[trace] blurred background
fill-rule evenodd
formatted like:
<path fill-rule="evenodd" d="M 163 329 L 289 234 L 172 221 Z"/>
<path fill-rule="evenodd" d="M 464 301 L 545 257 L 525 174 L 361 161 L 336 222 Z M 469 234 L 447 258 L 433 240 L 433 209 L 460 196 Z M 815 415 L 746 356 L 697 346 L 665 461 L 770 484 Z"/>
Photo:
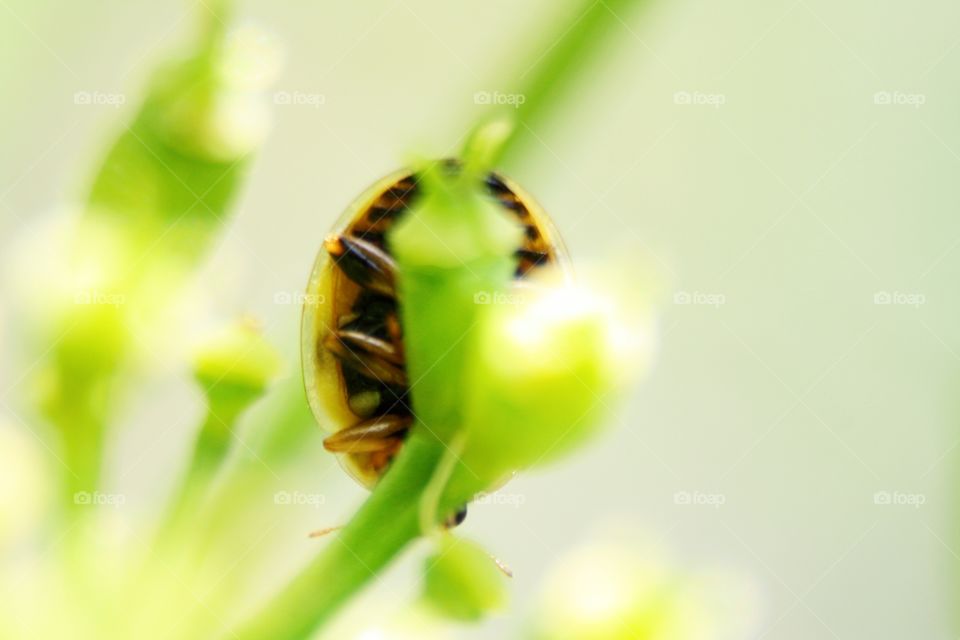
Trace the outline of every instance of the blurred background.
<path fill-rule="evenodd" d="M 954 638 L 954 586 L 960 567 L 960 541 L 951 516 L 960 433 L 956 430 L 960 334 L 956 288 L 960 271 L 960 89 L 960 4 L 943 0 L 920 3 L 809 0 L 705 2 L 649 2 L 613 22 L 585 76 L 502 168 L 537 198 L 559 226 L 577 264 L 616 258 L 655 269 L 666 281 L 658 361 L 646 383 L 617 412 L 608 434 L 569 463 L 516 478 L 491 499 L 473 507 L 463 530 L 513 567 L 512 610 L 454 637 L 509 637 L 536 603 L 556 559 L 609 533 L 663 550 L 679 573 L 717 572 L 733 583 L 744 638 Z M 272 35 L 262 63 L 280 69 L 270 92 L 273 126 L 236 201 L 236 209 L 203 266 L 189 312 L 196 332 L 243 313 L 256 317 L 285 357 L 284 376 L 298 377 L 298 296 L 324 235 L 356 194 L 418 153 L 451 154 L 490 101 L 517 99 L 511 88 L 554 44 L 548 37 L 583 10 L 580 3 L 406 0 L 353 3 L 273 3 L 245 0 L 234 13 L 239 24 L 255 24 Z M 98 159 L 138 103 L 149 69 L 192 38 L 204 2 L 46 2 L 4 0 L 0 2 L 0 132 L 0 257 L 84 194 Z M 110 444 L 104 483 L 124 499 L 119 518 L 156 518 L 192 440 L 203 407 L 185 365 L 171 350 L 146 346 L 146 382 L 123 404 Z M 319 429 L 296 466 L 273 476 L 279 490 L 312 492 L 322 500 L 273 509 L 235 534 L 248 548 L 268 549 L 250 601 L 268 593 L 323 544 L 305 532 L 345 521 L 366 495 L 319 446 Z M 26 380 L 36 358 L 13 333 L 17 286 L 30 288 L 32 280 L 6 263 L 0 338 L 3 422 L 32 434 L 27 441 L 42 457 L 57 449 L 51 435 L 28 419 Z M 403 603 L 423 561 L 413 552 L 350 609 L 356 616 L 383 602 Z"/>

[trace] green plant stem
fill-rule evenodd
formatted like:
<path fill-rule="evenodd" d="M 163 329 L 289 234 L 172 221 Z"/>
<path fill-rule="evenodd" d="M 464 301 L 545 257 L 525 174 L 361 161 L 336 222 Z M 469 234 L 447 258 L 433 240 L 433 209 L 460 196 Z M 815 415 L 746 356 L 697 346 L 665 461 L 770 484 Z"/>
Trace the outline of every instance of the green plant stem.
<path fill-rule="evenodd" d="M 299 377 L 280 380 L 264 398 L 243 415 L 245 426 L 238 439 L 244 443 L 242 447 L 237 447 L 221 470 L 217 482 L 210 487 L 206 497 L 205 508 L 192 519 L 191 536 L 201 553 L 218 544 L 218 537 L 225 534 L 250 511 L 249 496 L 264 486 L 268 486 L 277 479 L 274 471 L 294 463 L 298 457 L 311 456 L 311 466 L 322 464 L 335 465 L 335 461 L 328 457 L 318 461 L 313 457 L 318 453 L 321 433 L 314 420 L 306 400 L 302 382 Z"/>
<path fill-rule="evenodd" d="M 44 413 L 49 421 L 58 428 L 63 437 L 65 469 L 62 486 L 62 500 L 71 521 L 83 509 L 90 508 L 80 499 L 80 494 L 91 494 L 98 490 L 102 463 L 101 454 L 104 444 L 104 427 L 109 415 L 109 391 L 115 383 L 113 376 L 101 372 L 78 375 L 73 372 L 71 366 L 60 361 L 57 368 L 58 392 L 44 403 Z"/>
<path fill-rule="evenodd" d="M 161 529 L 163 533 L 160 537 L 174 539 L 180 528 L 182 523 L 194 513 L 206 496 L 211 484 L 227 457 L 232 440 L 231 435 L 239 413 L 224 415 L 217 414 L 212 407 L 208 407 L 206 416 L 197 438 L 189 465 L 179 488 L 172 499 L 170 510 Z"/>
<path fill-rule="evenodd" d="M 111 264 L 115 276 L 122 276 L 115 284 L 129 306 L 146 315 L 176 293 L 179 286 L 203 258 L 220 228 L 240 187 L 247 160 L 216 160 L 171 146 L 167 122 L 184 101 L 200 94 L 213 97 L 218 89 L 214 72 L 223 46 L 226 17 L 231 1 L 217 0 L 201 10 L 205 26 L 188 62 L 168 66 L 151 81 L 146 97 L 130 123 L 114 140 L 95 172 L 84 207 L 81 229 L 110 230 L 109 238 L 105 251 L 137 256 L 120 266 Z M 45 414 L 61 435 L 67 472 L 62 483 L 65 511 L 71 518 L 77 513 L 75 495 L 80 492 L 93 492 L 99 489 L 104 444 L 113 408 L 124 395 L 129 352 L 133 343 L 128 334 L 126 308 L 112 312 L 93 305 L 79 305 L 67 312 L 60 337 L 49 336 L 51 360 L 39 377 L 45 380 L 41 402 Z M 86 236 L 77 235 L 70 250 L 90 260 L 104 246 L 88 244 Z"/>
<path fill-rule="evenodd" d="M 515 109 L 510 109 L 512 117 L 519 124 L 512 135 L 500 149 L 500 162 L 515 161 L 531 143 L 537 140 L 535 133 L 559 104 L 566 104 L 565 98 L 583 78 L 600 56 L 604 46 L 617 36 L 630 35 L 629 28 L 625 23 L 638 7 L 652 4 L 652 0 L 584 0 L 574 14 L 574 22 L 569 25 L 563 24 L 555 31 L 549 31 L 536 51 L 532 51 L 534 61 L 516 81 L 511 90 L 524 97 L 524 102 Z M 514 63 L 507 68 L 522 68 Z M 548 52 L 537 59 L 543 49 Z"/>
<path fill-rule="evenodd" d="M 254 618 L 224 636 L 236 640 L 302 640 L 330 618 L 351 596 L 365 586 L 411 542 L 420 536 L 419 508 L 422 492 L 429 482 L 446 449 L 443 443 L 431 437 L 421 428 L 414 430 L 392 468 L 347 526 L 331 541 L 329 547 L 302 572 Z M 481 488 L 461 478 L 456 492 L 447 492 L 441 501 L 438 513 L 463 502 Z"/>

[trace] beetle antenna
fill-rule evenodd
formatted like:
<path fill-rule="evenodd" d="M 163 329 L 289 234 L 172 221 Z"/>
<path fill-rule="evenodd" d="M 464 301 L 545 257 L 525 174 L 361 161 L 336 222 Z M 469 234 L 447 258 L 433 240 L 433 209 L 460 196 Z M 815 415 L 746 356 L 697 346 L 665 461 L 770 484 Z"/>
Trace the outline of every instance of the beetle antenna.
<path fill-rule="evenodd" d="M 487 554 L 497 567 L 505 576 L 512 579 L 514 575 L 512 569 L 501 560 L 497 557 L 489 553 Z"/>
<path fill-rule="evenodd" d="M 343 528 L 343 524 L 339 526 L 329 527 L 316 530 L 309 533 L 308 538 L 318 538 L 323 537 L 333 532 Z"/>

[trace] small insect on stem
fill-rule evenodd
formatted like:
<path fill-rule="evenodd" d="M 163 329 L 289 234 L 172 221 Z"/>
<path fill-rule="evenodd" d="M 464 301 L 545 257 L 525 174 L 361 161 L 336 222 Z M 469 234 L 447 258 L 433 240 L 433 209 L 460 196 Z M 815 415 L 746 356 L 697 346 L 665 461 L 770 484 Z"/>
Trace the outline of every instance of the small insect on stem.
<path fill-rule="evenodd" d="M 319 422 L 334 432 L 324 443 L 327 450 L 340 454 L 340 461 L 354 477 L 370 488 L 377 482 L 402 446 L 414 419 L 399 310 L 398 267 L 387 241 L 392 229 L 414 209 L 423 189 L 419 172 L 401 171 L 380 181 L 358 199 L 324 241 L 311 278 L 309 292 L 324 302 L 304 307 L 303 356 L 308 397 Z M 530 274 L 550 264 L 564 268 L 568 261 L 563 244 L 548 215 L 515 182 L 492 172 L 477 181 L 477 189 L 526 231 L 514 252 L 516 263 L 514 284 L 521 282 Z M 437 514 L 438 494 L 434 493 L 421 514 L 423 531 L 458 526 L 466 515 L 466 509 Z M 443 169 L 453 174 L 464 170 L 462 162 L 455 160 L 442 161 Z"/>

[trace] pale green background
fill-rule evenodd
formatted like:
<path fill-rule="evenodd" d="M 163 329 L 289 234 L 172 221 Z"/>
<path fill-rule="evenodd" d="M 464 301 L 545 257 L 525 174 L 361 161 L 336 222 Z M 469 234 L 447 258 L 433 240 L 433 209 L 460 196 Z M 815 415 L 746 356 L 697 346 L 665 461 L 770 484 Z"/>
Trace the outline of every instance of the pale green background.
<path fill-rule="evenodd" d="M 958 463 L 956 406 L 960 344 L 956 285 L 960 271 L 960 89 L 960 4 L 946 0 L 929 2 L 794 0 L 712 2 L 676 0 L 624 18 L 605 43 L 606 60 L 537 132 L 529 154 L 508 168 L 551 212 L 578 260 L 590 262 L 614 254 L 644 254 L 670 278 L 670 291 L 722 294 L 723 306 L 665 304 L 660 362 L 645 386 L 624 406 L 610 434 L 571 463 L 516 479 L 505 491 L 523 496 L 524 505 L 475 507 L 464 528 L 514 567 L 515 620 L 529 608 L 548 563 L 609 518 L 627 518 L 672 545 L 687 569 L 727 566 L 752 575 L 763 592 L 761 633 L 766 638 L 951 638 L 952 581 L 960 571 L 960 540 L 950 524 L 951 471 Z M 257 162 L 234 221 L 206 271 L 211 282 L 235 281 L 218 303 L 220 315 L 251 311 L 292 354 L 297 318 L 273 296 L 301 288 L 323 234 L 350 198 L 416 150 L 442 154 L 455 145 L 475 114 L 474 92 L 508 90 L 501 65 L 542 42 L 560 13 L 553 2 L 399 0 L 344 3 L 248 1 L 241 14 L 272 31 L 286 49 L 287 65 L 275 88 L 323 94 L 324 106 L 277 106 L 275 130 Z M 0 225 L 3 250 L 28 221 L 78 192 L 102 136 L 117 124 L 111 107 L 74 105 L 75 91 L 125 92 L 133 101 L 145 66 L 183 41 L 194 16 L 189 3 L 124 0 L 49 3 L 0 0 Z M 155 380 L 155 394 L 128 409 L 130 428 L 116 446 L 113 482 L 129 495 L 130 509 L 155 510 L 187 443 L 199 402 L 185 378 L 172 372 Z M 343 521 L 363 495 L 327 457 L 318 456 L 316 472 L 297 481 L 328 496 L 322 510 L 305 510 L 298 531 L 270 532 L 283 546 L 277 576 L 318 547 L 299 532 Z M 411 557 L 366 599 L 410 596 L 418 561 Z M 675 491 L 721 493 L 727 500 L 720 509 L 673 504 Z M 923 494 L 921 508 L 873 504 L 875 491 Z M 922 107 L 874 104 L 878 90 L 923 95 Z M 872 303 L 878 291 L 922 294 L 920 308 Z M 679 91 L 723 95 L 722 107 L 675 104 Z M 513 622 L 499 618 L 468 637 L 499 637 Z M 171 420 L 171 405 L 188 419 Z"/>

